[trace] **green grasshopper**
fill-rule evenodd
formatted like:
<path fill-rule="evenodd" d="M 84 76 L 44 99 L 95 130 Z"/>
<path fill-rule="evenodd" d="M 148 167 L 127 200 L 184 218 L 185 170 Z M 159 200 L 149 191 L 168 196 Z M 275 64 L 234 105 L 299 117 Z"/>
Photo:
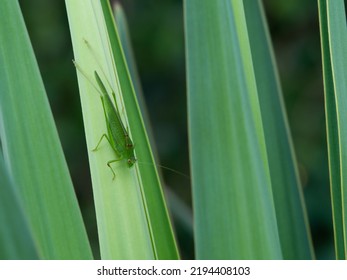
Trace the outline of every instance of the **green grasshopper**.
<path fill-rule="evenodd" d="M 101 92 L 100 97 L 102 102 L 105 119 L 107 127 L 107 134 L 104 133 L 101 137 L 97 145 L 93 150 L 93 152 L 97 150 L 103 138 L 106 138 L 110 145 L 113 150 L 119 158 L 112 160 L 108 161 L 107 164 L 111 170 L 113 174 L 113 180 L 115 177 L 115 173 L 110 164 L 114 162 L 120 161 L 126 158 L 129 168 L 133 166 L 136 161 L 134 154 L 134 145 L 129 135 L 129 134 L 122 121 L 119 112 L 114 91 L 112 89 L 112 94 L 114 101 L 114 105 L 112 102 L 102 81 L 100 77 L 96 71 L 94 71 L 95 78 L 99 86 Z"/>
<path fill-rule="evenodd" d="M 99 94 L 101 99 L 102 104 L 107 128 L 107 132 L 102 135 L 97 145 L 92 151 L 96 151 L 104 138 L 108 141 L 112 149 L 119 158 L 107 162 L 108 167 L 110 168 L 113 174 L 113 181 L 115 178 L 115 173 L 112 167 L 111 168 L 111 163 L 117 162 L 126 159 L 129 168 L 135 164 L 136 160 L 134 153 L 134 145 L 130 137 L 128 132 L 123 123 L 117 106 L 115 93 L 111 88 L 114 101 L 114 104 L 113 104 L 104 84 L 101 79 L 98 73 L 94 70 L 94 75 L 98 85 L 99 89 L 94 85 L 88 77 L 82 70 L 76 62 L 74 62 L 75 66 L 85 78 L 89 81 Z"/>

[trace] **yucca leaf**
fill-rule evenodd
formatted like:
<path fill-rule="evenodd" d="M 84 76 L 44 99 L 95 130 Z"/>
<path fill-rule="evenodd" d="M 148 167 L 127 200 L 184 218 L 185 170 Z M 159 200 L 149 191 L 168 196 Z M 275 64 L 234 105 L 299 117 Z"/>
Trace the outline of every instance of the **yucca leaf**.
<path fill-rule="evenodd" d="M 136 153 L 139 159 L 139 167 L 143 190 L 149 226 L 151 231 L 153 246 L 157 259 L 176 259 L 179 257 L 174 237 L 165 202 L 161 184 L 158 175 L 155 162 L 139 107 L 134 89 L 123 52 L 119 36 L 112 15 L 111 9 L 107 0 L 101 0 L 103 10 L 106 22 L 108 33 L 110 37 L 110 43 L 114 59 L 117 66 L 116 68 L 120 83 L 125 105 L 128 109 L 129 123 L 133 130 L 134 139 L 138 139 L 137 144 Z M 141 158 L 143 163 L 141 165 Z"/>
<path fill-rule="evenodd" d="M 0 133 L 4 157 L 10 176 L 18 188 L 19 198 L 22 202 L 40 254 L 44 259 L 88 259 L 92 258 L 91 252 L 83 222 L 58 136 L 40 75 L 39 71 L 20 10 L 18 1 L 6 0 L 2 2 L 0 13 L 0 34 L 1 38 L 0 47 Z"/>
<path fill-rule="evenodd" d="M 97 152 L 92 152 L 101 136 L 106 130 L 106 126 L 101 102 L 93 85 L 93 77 L 89 81 L 79 71 L 79 81 L 81 92 L 81 98 L 92 177 L 97 216 L 101 255 L 103 259 L 136 259 L 173 258 L 178 257 L 156 172 L 152 178 L 156 181 L 155 190 L 150 196 L 154 197 L 157 211 L 153 216 L 152 205 L 148 198 L 147 185 L 154 183 L 148 181 L 143 173 L 141 165 L 137 162 L 132 168 L 128 168 L 125 161 L 121 161 L 113 167 L 116 173 L 116 178 L 112 181 L 112 175 L 106 163 L 117 156 L 106 141 Z M 147 140 L 136 101 L 128 72 L 113 21 L 110 8 L 106 1 L 81 1 L 66 1 L 76 61 L 83 72 L 92 77 L 94 71 L 102 72 L 103 79 L 111 81 L 108 90 L 112 87 L 116 94 L 118 106 L 123 121 L 126 125 L 135 144 L 135 150 L 138 160 L 149 162 L 150 159 L 143 157 L 143 148 Z M 153 172 L 153 166 L 143 165 Z M 160 235 L 157 234 L 156 228 L 160 228 Z M 143 131 L 144 135 L 139 135 L 139 131 Z M 114 42 L 118 44 L 115 49 Z M 158 221 L 154 219 L 160 217 Z M 160 240 L 165 240 L 161 244 Z"/>
<path fill-rule="evenodd" d="M 347 141 L 347 128 L 346 121 L 347 111 L 346 104 L 347 80 L 346 76 L 347 66 L 347 56 L 346 52 L 347 46 L 347 39 L 346 20 L 344 2 L 339 0 L 333 1 L 318 0 L 322 51 L 323 71 L 325 98 L 325 103 L 329 159 L 330 181 L 335 241 L 336 259 L 347 259 L 346 252 L 347 248 L 346 241 L 346 229 L 347 222 L 346 218 L 347 210 Z"/>
<path fill-rule="evenodd" d="M 278 227 L 282 250 L 284 259 L 312 259 L 313 255 L 313 250 L 302 189 L 298 174 L 294 152 L 283 100 L 282 93 L 267 26 L 261 0 L 245 0 L 244 3 L 253 61 L 261 110 L 269 164 Z"/>
<path fill-rule="evenodd" d="M 214 1 L 204 0 L 185 0 L 185 15 L 186 47 L 187 55 L 189 144 L 190 145 L 195 225 L 196 255 L 198 259 L 282 259 L 273 200 L 260 110 L 243 5 L 243 1 L 233 0 Z"/>

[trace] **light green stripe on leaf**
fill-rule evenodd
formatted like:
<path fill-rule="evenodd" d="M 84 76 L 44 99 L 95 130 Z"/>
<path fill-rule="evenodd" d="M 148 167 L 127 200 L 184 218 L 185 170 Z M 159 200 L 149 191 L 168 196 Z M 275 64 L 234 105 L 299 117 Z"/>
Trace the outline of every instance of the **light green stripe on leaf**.
<path fill-rule="evenodd" d="M 101 102 L 96 90 L 92 85 L 95 81 L 92 73 L 97 70 L 102 79 L 110 81 L 106 85 L 109 92 L 114 89 L 123 123 L 129 130 L 130 135 L 135 145 L 135 153 L 138 160 L 149 162 L 151 158 L 144 157 L 142 153 L 150 153 L 145 146 L 147 139 L 143 129 L 142 119 L 139 113 L 136 101 L 129 101 L 129 92 L 133 94 L 133 90 L 117 34 L 114 28 L 110 10 L 107 1 L 90 0 L 92 1 L 66 1 L 76 62 L 88 78 L 78 71 L 81 99 L 91 171 L 95 201 L 101 252 L 102 259 L 153 259 L 177 258 L 177 253 L 163 198 L 156 173 L 152 177 L 153 181 L 148 181 L 142 170 L 142 166 L 138 163 L 129 169 L 125 160 L 112 165 L 117 177 L 112 181 L 112 173 L 105 163 L 118 157 L 105 140 L 97 151 L 93 151 L 101 136 L 107 131 Z M 115 51 L 111 51 L 115 41 L 119 48 Z M 153 168 L 149 166 L 147 172 L 152 172 Z M 150 193 L 146 192 L 146 188 L 152 188 Z M 147 197 L 153 197 L 154 201 L 149 201 Z"/>
<path fill-rule="evenodd" d="M 93 151 L 103 134 L 107 132 L 102 103 L 97 90 L 98 86 L 94 77 L 94 71 L 97 71 L 110 94 L 114 90 L 119 108 L 124 108 L 120 95 L 118 78 L 115 74 L 106 31 L 100 1 L 96 0 L 86 1 L 66 1 L 66 3 L 75 59 L 80 70 L 77 70 L 82 108 L 92 180 L 100 247 L 101 259 L 153 259 L 154 257 L 144 209 L 142 196 L 139 185 L 136 166 L 128 168 L 125 160 L 111 164 L 116 176 L 114 180 L 111 170 L 107 165 L 108 161 L 118 158 L 108 142 L 104 139 L 97 150 Z M 126 113 L 120 112 L 123 123 L 127 123 Z"/>

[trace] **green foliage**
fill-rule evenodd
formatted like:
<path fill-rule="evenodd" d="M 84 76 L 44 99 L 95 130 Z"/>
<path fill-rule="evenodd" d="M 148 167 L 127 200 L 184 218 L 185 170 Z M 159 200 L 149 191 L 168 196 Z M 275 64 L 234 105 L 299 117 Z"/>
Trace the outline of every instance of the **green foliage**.
<path fill-rule="evenodd" d="M 155 253 L 156 259 L 176 259 L 179 257 L 174 238 L 165 203 L 161 185 L 154 160 L 149 141 L 141 114 L 132 82 L 123 51 L 122 46 L 112 15 L 108 1 L 101 1 L 106 23 L 108 33 L 110 37 L 110 43 L 114 60 L 116 64 L 116 69 L 124 99 L 124 103 L 128 111 L 129 121 L 129 125 L 132 129 L 134 139 L 137 139 L 136 146 L 136 153 L 139 159 L 139 168 L 142 185 L 142 192 L 147 213 L 147 220 L 152 239 L 153 249 Z"/>
<path fill-rule="evenodd" d="M 194 223 L 196 259 L 313 259 L 314 255 L 301 183 L 270 38 L 261 0 L 185 0 L 184 5 L 188 99 L 189 144 L 194 216 L 193 222 L 189 210 L 175 195 L 170 193 L 177 218 L 191 236 L 191 223 Z M 115 6 L 116 24 L 107 0 L 65 1 L 76 63 L 94 197 L 101 259 L 178 259 L 179 255 L 163 193 L 163 185 L 158 174 L 148 131 L 149 124 L 124 12 L 119 4 Z M 3 0 L 0 12 L 0 133 L 1 140 L 0 167 L 0 259 L 92 259 L 91 250 L 41 78 L 17 0 Z M 344 1 L 318 0 L 321 38 L 330 177 L 336 254 L 336 259 L 346 259 L 346 192 L 347 128 L 345 124 L 347 80 L 345 74 L 347 63 L 347 37 Z M 114 93 L 121 120 L 134 143 L 137 162 L 131 167 L 123 160 L 111 163 L 115 178 L 107 163 L 119 157 L 107 141 L 101 141 L 97 150 L 93 151 L 103 134 L 107 132 L 107 123 L 94 74 L 96 70 L 109 94 Z M 281 5 L 277 0 L 267 5 L 289 21 L 290 15 L 300 20 L 305 19 L 308 2 L 299 7 L 293 0 Z M 160 28 L 143 34 L 153 41 L 152 50 L 160 62 L 168 51 L 176 48 L 177 42 L 161 40 Z M 157 27 L 156 17 L 151 19 Z M 287 66 L 285 76 L 291 71 Z M 299 78 L 297 88 L 303 82 Z"/>
<path fill-rule="evenodd" d="M 282 92 L 266 23 L 266 21 L 261 1 L 247 0 L 244 3 L 253 61 L 261 110 L 269 164 L 278 228 L 283 256 L 284 259 L 312 259 L 314 254 L 310 236 L 304 200 L 302 192 L 302 187 L 298 175 L 295 156 L 283 101 Z"/>
<path fill-rule="evenodd" d="M 188 83 L 188 114 L 195 221 L 196 255 L 200 259 L 281 259 L 282 255 L 279 240 L 267 157 L 259 104 L 243 4 L 239 1 L 211 1 L 185 1 L 185 17 Z"/>
<path fill-rule="evenodd" d="M 101 135 L 107 130 L 101 104 L 93 86 L 94 81 L 80 74 L 81 97 L 91 168 L 101 250 L 101 258 L 106 259 L 176 259 L 178 255 L 161 189 L 160 183 L 155 166 L 140 112 L 137 103 L 117 31 L 115 28 L 109 5 L 106 1 L 91 1 L 88 5 L 83 1 L 77 1 L 73 3 L 66 1 L 76 60 L 77 63 L 87 76 L 92 77 L 93 72 L 103 73 L 105 79 L 110 81 L 108 91 L 114 90 L 121 116 L 125 123 L 135 144 L 135 151 L 138 162 L 130 169 L 123 160 L 113 167 L 116 173 L 116 177 L 114 181 L 105 163 L 112 159 L 110 155 L 116 156 L 111 148 L 107 145 L 101 145 L 99 151 L 91 152 Z M 89 25 L 80 21 L 81 16 L 89 19 Z M 143 166 L 141 162 L 148 163 Z"/>
<path fill-rule="evenodd" d="M 319 0 L 319 10 L 322 52 L 323 66 L 323 72 L 325 95 L 325 102 L 329 159 L 330 177 L 334 227 L 336 259 L 346 259 L 347 242 L 346 229 L 347 224 L 346 217 L 346 208 L 347 204 L 346 200 L 347 184 L 347 148 L 345 143 L 347 143 L 347 125 L 345 120 L 347 113 L 346 103 L 347 79 L 345 73 L 347 66 L 347 56 L 346 52 L 347 44 L 346 18 L 345 13 L 344 1 L 331 1 Z"/>
<path fill-rule="evenodd" d="M 33 237 L 38 248 L 39 256 L 45 259 L 91 259 L 92 257 L 88 240 L 66 163 L 64 157 L 39 71 L 24 23 L 17 1 L 4 0 L 0 12 L 0 32 L 1 36 L 0 53 L 0 134 L 5 163 L 8 168 L 10 176 L 18 190 L 18 195 L 33 232 Z"/>

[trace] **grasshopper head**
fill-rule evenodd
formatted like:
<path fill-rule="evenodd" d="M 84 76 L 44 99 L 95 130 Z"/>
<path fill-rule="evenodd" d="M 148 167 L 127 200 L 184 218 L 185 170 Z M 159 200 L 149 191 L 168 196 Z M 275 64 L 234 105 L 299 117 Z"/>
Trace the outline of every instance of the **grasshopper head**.
<path fill-rule="evenodd" d="M 127 162 L 129 167 L 133 166 L 136 162 L 136 158 L 134 156 L 130 156 L 127 160 Z"/>

